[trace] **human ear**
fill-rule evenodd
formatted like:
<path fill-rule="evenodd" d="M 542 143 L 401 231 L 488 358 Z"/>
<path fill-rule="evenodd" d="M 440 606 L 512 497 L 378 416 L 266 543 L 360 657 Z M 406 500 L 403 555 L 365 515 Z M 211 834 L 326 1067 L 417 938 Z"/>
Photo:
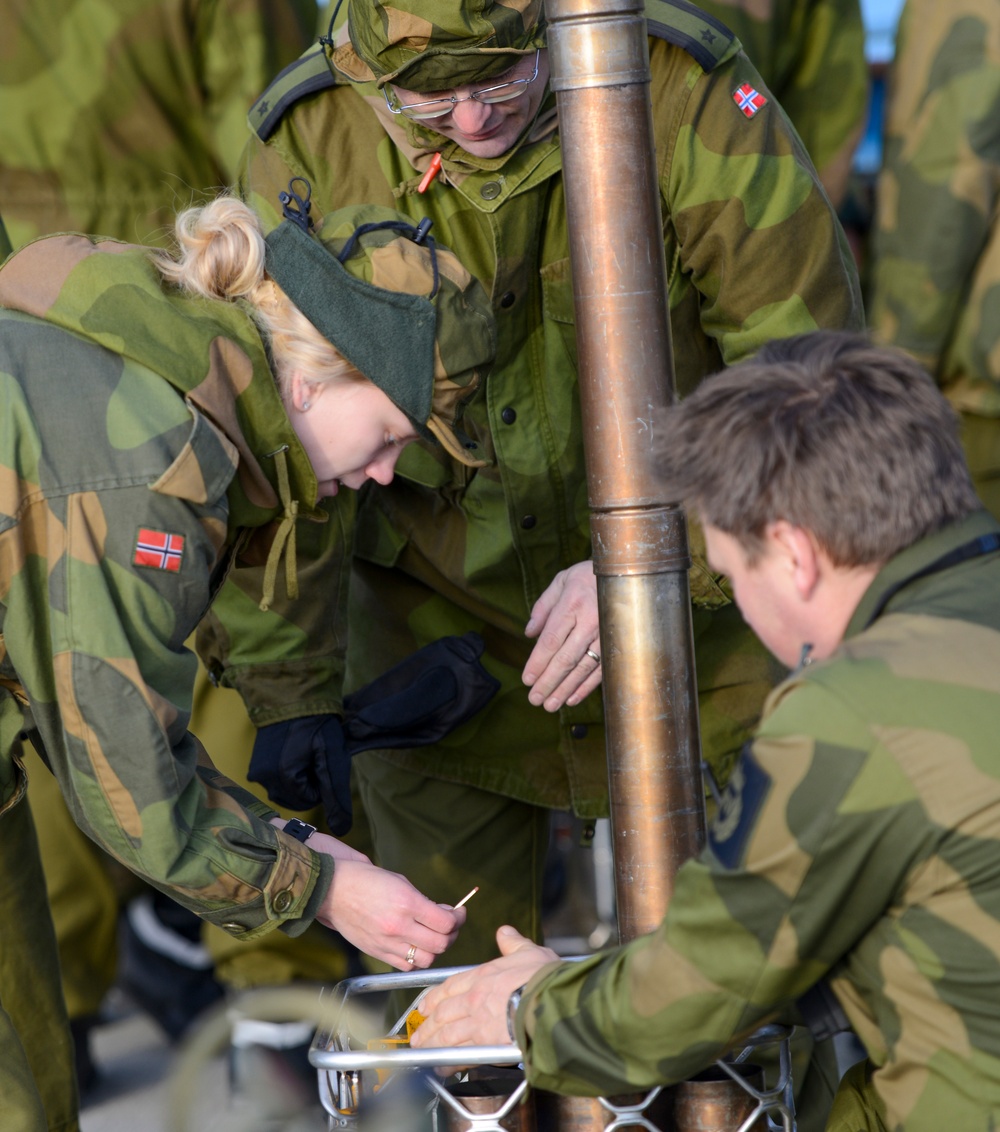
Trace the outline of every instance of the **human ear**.
<path fill-rule="evenodd" d="M 768 524 L 765 530 L 765 538 L 777 554 L 795 591 L 803 601 L 810 601 L 820 581 L 821 566 L 815 541 L 809 532 L 784 520 L 779 520 Z"/>
<path fill-rule="evenodd" d="M 302 375 L 301 371 L 293 370 L 289 380 L 289 400 L 292 407 L 299 412 L 308 412 L 312 405 L 317 399 L 322 388 L 320 384 L 307 379 Z"/>

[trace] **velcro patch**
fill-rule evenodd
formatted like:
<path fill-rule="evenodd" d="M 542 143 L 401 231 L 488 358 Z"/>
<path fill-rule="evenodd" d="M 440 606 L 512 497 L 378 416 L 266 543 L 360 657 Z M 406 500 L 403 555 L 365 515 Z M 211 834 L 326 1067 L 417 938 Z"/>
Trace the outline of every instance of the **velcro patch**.
<path fill-rule="evenodd" d="M 769 100 L 746 82 L 734 91 L 732 97 L 737 106 L 747 118 L 752 118 Z"/>
<path fill-rule="evenodd" d="M 180 572 L 183 557 L 185 540 L 185 536 L 139 527 L 132 565 L 175 572 Z"/>
<path fill-rule="evenodd" d="M 751 833 L 771 786 L 771 777 L 759 764 L 753 755 L 751 742 L 747 742 L 724 790 L 718 813 L 709 830 L 709 846 L 725 868 L 734 869 L 740 864 Z"/>

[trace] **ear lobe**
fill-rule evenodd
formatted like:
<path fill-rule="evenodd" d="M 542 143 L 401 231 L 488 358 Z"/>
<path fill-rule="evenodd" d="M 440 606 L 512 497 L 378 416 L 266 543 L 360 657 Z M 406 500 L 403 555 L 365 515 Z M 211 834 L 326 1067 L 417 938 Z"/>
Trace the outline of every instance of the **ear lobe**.
<path fill-rule="evenodd" d="M 306 412 L 318 397 L 322 386 L 318 383 L 307 380 L 300 371 L 294 370 L 290 378 L 290 400 L 292 407 L 299 412 Z"/>

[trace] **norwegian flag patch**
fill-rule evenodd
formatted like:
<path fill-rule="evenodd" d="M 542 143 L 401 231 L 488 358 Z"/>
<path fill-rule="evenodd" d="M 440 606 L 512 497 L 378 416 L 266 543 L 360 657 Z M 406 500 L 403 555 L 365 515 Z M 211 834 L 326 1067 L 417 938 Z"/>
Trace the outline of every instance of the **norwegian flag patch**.
<path fill-rule="evenodd" d="M 132 565 L 175 572 L 180 571 L 183 556 L 185 540 L 183 536 L 146 528 L 139 528 Z"/>
<path fill-rule="evenodd" d="M 746 82 L 734 91 L 732 97 L 737 106 L 747 118 L 751 118 L 768 102 L 767 98 Z"/>

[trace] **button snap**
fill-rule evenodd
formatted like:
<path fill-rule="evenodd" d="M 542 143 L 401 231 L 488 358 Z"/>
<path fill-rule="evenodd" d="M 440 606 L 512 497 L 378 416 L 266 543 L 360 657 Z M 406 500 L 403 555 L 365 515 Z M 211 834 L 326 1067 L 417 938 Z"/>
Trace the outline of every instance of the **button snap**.
<path fill-rule="evenodd" d="M 521 521 L 521 525 L 523 529 L 529 530 L 535 527 L 537 523 L 537 518 L 533 515 L 530 514 L 523 517 Z"/>
<path fill-rule="evenodd" d="M 514 423 L 517 418 L 517 411 L 511 407 L 505 407 L 501 413 L 501 418 L 504 423 L 509 425 Z"/>
<path fill-rule="evenodd" d="M 507 309 L 514 305 L 516 298 L 515 293 L 508 291 L 501 297 L 500 304 L 504 309 Z"/>
<path fill-rule="evenodd" d="M 489 181 L 482 185 L 480 192 L 483 199 L 488 200 L 494 200 L 499 196 L 502 190 L 500 183 L 495 181 Z"/>
<path fill-rule="evenodd" d="M 273 900 L 273 908 L 279 913 L 284 913 L 291 907 L 294 901 L 293 893 L 289 890 L 283 890 L 276 894 Z"/>
<path fill-rule="evenodd" d="M 588 733 L 588 727 L 584 724 L 576 724 L 571 726 L 571 736 L 575 739 L 585 739 Z"/>

